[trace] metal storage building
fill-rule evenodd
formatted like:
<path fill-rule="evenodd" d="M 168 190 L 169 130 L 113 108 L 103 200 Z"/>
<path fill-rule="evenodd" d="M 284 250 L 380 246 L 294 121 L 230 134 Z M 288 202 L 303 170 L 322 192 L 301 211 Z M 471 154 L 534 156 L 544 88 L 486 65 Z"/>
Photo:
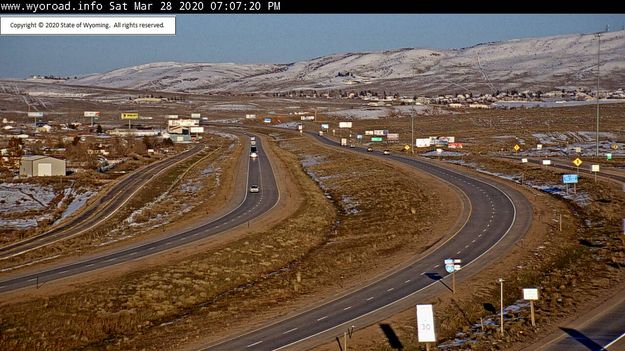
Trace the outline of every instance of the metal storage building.
<path fill-rule="evenodd" d="M 66 161 L 48 156 L 38 155 L 33 156 L 25 156 L 21 158 L 20 167 L 20 176 L 28 177 L 37 176 L 66 176 Z"/>

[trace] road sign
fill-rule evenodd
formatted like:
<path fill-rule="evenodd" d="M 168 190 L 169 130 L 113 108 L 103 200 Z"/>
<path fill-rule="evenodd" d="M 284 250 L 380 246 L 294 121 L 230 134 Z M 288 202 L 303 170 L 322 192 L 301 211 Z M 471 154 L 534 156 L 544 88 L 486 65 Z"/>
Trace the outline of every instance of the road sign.
<path fill-rule="evenodd" d="M 383 138 L 381 137 L 371 137 L 371 141 L 374 142 L 379 142 L 383 141 Z"/>
<path fill-rule="evenodd" d="M 592 165 L 591 167 L 591 171 L 594 172 L 600 172 L 600 165 Z"/>
<path fill-rule="evenodd" d="M 84 117 L 100 117 L 100 112 L 96 111 L 84 111 Z"/>
<path fill-rule="evenodd" d="M 201 113 L 191 113 L 191 118 L 194 119 L 200 119 L 201 117 Z"/>
<path fill-rule="evenodd" d="M 339 122 L 339 128 L 352 128 L 352 122 Z"/>
<path fill-rule="evenodd" d="M 263 121 L 263 123 L 268 124 L 272 122 L 272 119 L 270 118 L 264 118 Z"/>
<path fill-rule="evenodd" d="M 573 162 L 574 165 L 578 167 L 584 162 L 579 158 L 576 158 Z"/>
<path fill-rule="evenodd" d="M 542 160 L 542 164 L 545 165 L 551 165 L 551 160 Z"/>
<path fill-rule="evenodd" d="M 139 118 L 139 114 L 137 113 L 121 113 L 121 119 L 137 119 Z"/>
<path fill-rule="evenodd" d="M 452 263 L 452 265 L 446 265 L 445 268 L 448 273 L 453 273 L 455 271 L 455 267 Z"/>
<path fill-rule="evenodd" d="M 427 304 L 425 305 L 416 305 L 416 314 L 418 329 L 417 327 L 418 338 L 418 342 L 436 342 L 435 329 L 434 319 L 433 312 L 433 308 L 431 304 Z"/>
<path fill-rule="evenodd" d="M 612 160 L 612 153 L 606 153 L 605 156 L 606 154 L 606 159 L 608 160 Z"/>
<path fill-rule="evenodd" d="M 542 144 L 537 144 L 537 150 L 541 150 L 543 146 Z"/>
<path fill-rule="evenodd" d="M 325 123 L 323 124 L 321 124 L 321 129 L 327 129 L 325 130 L 329 129 L 329 124 Z"/>
<path fill-rule="evenodd" d="M 44 115 L 44 113 L 42 112 L 28 112 L 28 117 L 43 117 Z"/>
<path fill-rule="evenodd" d="M 538 294 L 538 289 L 536 288 L 523 288 L 523 299 L 526 300 L 537 300 L 539 299 Z"/>
<path fill-rule="evenodd" d="M 512 148 L 517 152 L 520 150 L 520 146 L 518 144 L 514 144 L 516 145 Z"/>
<path fill-rule="evenodd" d="M 521 161 L 523 163 L 527 163 L 528 161 L 528 159 L 526 158 L 522 158 Z"/>
<path fill-rule="evenodd" d="M 575 147 L 575 152 L 577 153 L 581 153 L 582 149 L 581 151 L 581 147 Z"/>
<path fill-rule="evenodd" d="M 356 139 L 361 140 L 363 139 L 363 135 L 361 134 L 357 134 L 356 137 Z"/>
<path fill-rule="evenodd" d="M 578 183 L 578 175 L 576 174 L 564 174 L 562 177 L 564 185 L 565 184 L 573 184 Z"/>
<path fill-rule="evenodd" d="M 620 147 L 619 146 L 618 144 L 611 144 L 611 149 L 616 150 Z"/>

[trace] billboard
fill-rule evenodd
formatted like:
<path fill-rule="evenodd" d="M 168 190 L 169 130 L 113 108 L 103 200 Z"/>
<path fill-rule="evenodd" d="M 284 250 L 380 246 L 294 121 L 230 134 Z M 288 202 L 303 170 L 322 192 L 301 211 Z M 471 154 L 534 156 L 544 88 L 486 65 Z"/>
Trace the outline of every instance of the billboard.
<path fill-rule="evenodd" d="M 352 122 L 339 122 L 339 128 L 352 128 Z"/>
<path fill-rule="evenodd" d="M 323 124 L 321 124 L 321 129 L 327 129 L 325 130 L 329 129 L 329 124 L 325 123 Z"/>
<path fill-rule="evenodd" d="M 175 120 L 168 120 L 168 126 L 171 127 L 177 126 L 188 127 L 198 126 L 199 125 L 199 121 L 198 120 L 190 119 L 177 119 Z"/>
<path fill-rule="evenodd" d="M 84 113 L 84 117 L 100 117 L 100 112 L 96 111 L 85 111 Z"/>
<path fill-rule="evenodd" d="M 199 119 L 201 118 L 201 114 L 199 113 L 191 113 L 191 118 L 194 119 Z"/>
<path fill-rule="evenodd" d="M 44 116 L 43 112 L 28 112 L 28 117 L 42 117 Z"/>
<path fill-rule="evenodd" d="M 415 146 L 418 147 L 429 147 L 431 144 L 431 139 L 429 138 L 417 138 L 415 142 Z"/>
<path fill-rule="evenodd" d="M 387 136 L 387 140 L 390 141 L 399 141 L 399 134 L 397 133 L 388 133 Z"/>
<path fill-rule="evenodd" d="M 121 119 L 137 119 L 139 118 L 139 114 L 137 113 L 121 113 Z"/>

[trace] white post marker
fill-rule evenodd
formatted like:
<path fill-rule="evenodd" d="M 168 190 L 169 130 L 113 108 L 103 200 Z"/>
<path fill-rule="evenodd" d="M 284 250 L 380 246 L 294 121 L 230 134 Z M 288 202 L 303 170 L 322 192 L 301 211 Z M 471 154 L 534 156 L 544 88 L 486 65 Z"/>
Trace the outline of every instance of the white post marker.
<path fill-rule="evenodd" d="M 418 342 L 422 342 L 426 343 L 426 350 L 429 350 L 430 342 L 436 342 L 435 328 L 433 312 L 433 306 L 430 304 L 420 304 L 416 306 L 417 330 Z"/>
<path fill-rule="evenodd" d="M 524 288 L 523 291 L 523 299 L 525 300 L 529 300 L 530 302 L 531 318 L 531 323 L 534 328 L 536 326 L 535 322 L 534 301 L 539 299 L 539 295 L 538 290 L 537 288 Z"/>

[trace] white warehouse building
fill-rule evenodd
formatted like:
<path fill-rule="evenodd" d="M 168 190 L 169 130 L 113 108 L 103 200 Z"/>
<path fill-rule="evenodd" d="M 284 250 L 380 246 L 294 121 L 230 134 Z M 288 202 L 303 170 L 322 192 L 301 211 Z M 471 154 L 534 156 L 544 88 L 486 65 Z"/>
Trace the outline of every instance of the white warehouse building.
<path fill-rule="evenodd" d="M 19 175 L 25 177 L 42 176 L 66 176 L 66 161 L 48 156 L 38 155 L 33 156 L 25 156 L 21 158 Z"/>

